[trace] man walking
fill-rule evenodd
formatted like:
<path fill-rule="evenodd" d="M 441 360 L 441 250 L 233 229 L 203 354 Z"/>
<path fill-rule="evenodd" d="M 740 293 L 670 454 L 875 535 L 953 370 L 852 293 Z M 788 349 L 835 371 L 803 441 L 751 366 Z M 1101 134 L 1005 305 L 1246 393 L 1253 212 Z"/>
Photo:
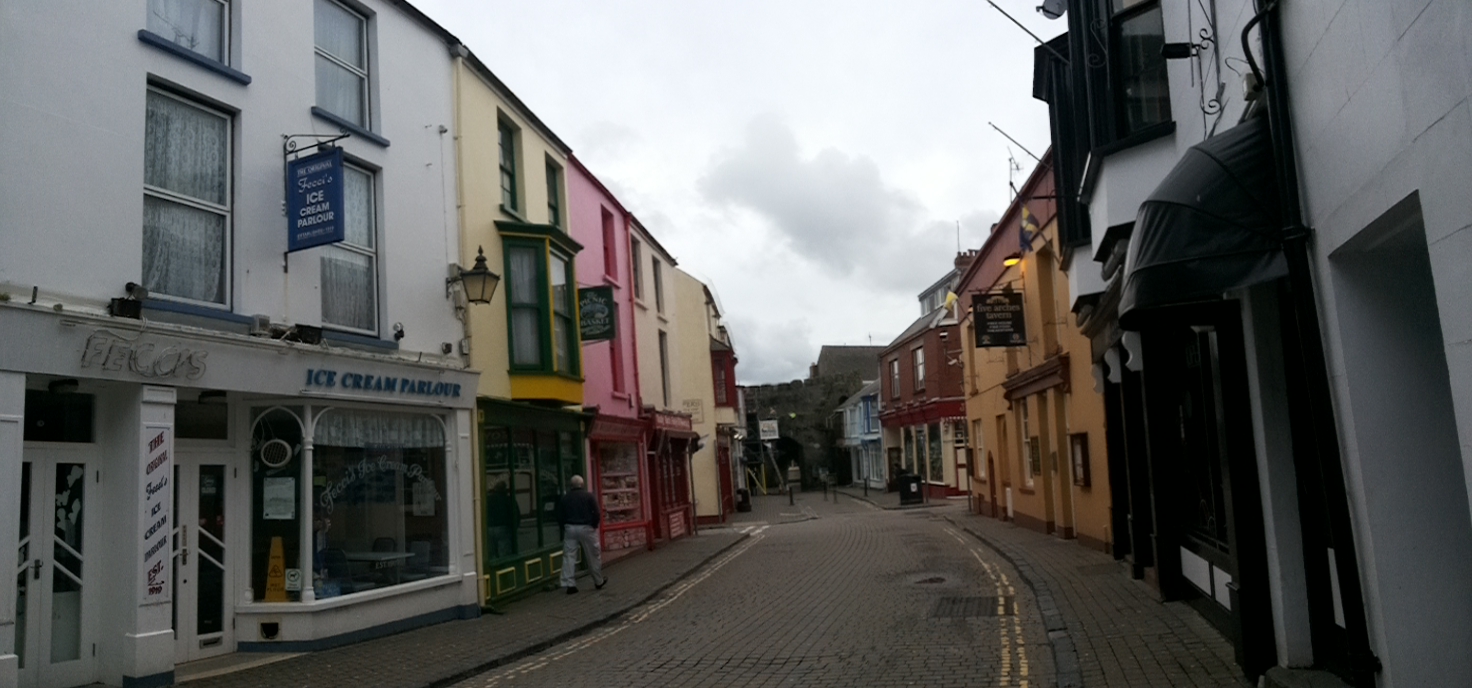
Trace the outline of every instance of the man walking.
<path fill-rule="evenodd" d="M 563 530 L 564 552 L 561 580 L 561 585 L 570 595 L 578 592 L 575 576 L 579 555 L 579 546 L 586 555 L 588 567 L 597 590 L 603 588 L 607 581 L 601 570 L 601 555 L 598 530 L 601 513 L 595 497 L 584 488 L 584 481 L 581 476 L 573 475 L 570 480 L 570 490 L 559 499 L 556 508 L 557 521 Z"/>

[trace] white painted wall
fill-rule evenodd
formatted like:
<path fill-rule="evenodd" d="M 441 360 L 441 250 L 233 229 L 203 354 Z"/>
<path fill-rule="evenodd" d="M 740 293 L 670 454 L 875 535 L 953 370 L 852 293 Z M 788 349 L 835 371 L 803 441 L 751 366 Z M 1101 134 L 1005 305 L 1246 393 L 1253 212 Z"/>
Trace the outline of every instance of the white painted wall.
<path fill-rule="evenodd" d="M 233 312 L 269 314 L 277 322 L 320 324 L 319 249 L 291 254 L 288 274 L 281 270 L 285 246 L 283 134 L 336 133 L 337 127 L 309 114 L 315 99 L 312 2 L 234 4 L 234 66 L 254 79 L 244 86 L 139 41 L 137 31 L 146 26 L 147 0 L 33 2 L 26 0 L 0 5 L 0 219 L 0 290 L 28 300 L 32 285 L 39 286 L 43 300 L 96 308 L 123 294 L 124 283 L 141 281 L 145 92 L 151 79 L 235 113 L 233 134 L 234 218 Z M 385 1 L 365 0 L 360 4 L 372 14 L 377 132 L 392 142 L 387 148 L 354 137 L 341 143 L 349 157 L 379 169 L 381 338 L 391 339 L 393 322 L 404 324 L 403 350 L 439 353 L 441 342 L 457 342 L 463 335 L 443 292 L 447 265 L 458 252 L 454 207 L 455 174 L 450 60 L 443 40 Z"/>

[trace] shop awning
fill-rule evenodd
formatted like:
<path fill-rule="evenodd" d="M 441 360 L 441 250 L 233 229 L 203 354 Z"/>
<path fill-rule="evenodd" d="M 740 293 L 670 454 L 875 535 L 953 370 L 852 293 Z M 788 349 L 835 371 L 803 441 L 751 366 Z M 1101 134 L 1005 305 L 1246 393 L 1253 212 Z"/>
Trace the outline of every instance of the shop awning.
<path fill-rule="evenodd" d="M 1287 268 L 1279 240 L 1281 224 L 1272 145 L 1265 119 L 1256 117 L 1188 149 L 1177 164 L 1141 206 L 1128 249 L 1124 287 L 1119 309 L 1121 322 L 1127 325 L 1152 308 L 1220 297 L 1222 293 L 1286 276 Z"/>

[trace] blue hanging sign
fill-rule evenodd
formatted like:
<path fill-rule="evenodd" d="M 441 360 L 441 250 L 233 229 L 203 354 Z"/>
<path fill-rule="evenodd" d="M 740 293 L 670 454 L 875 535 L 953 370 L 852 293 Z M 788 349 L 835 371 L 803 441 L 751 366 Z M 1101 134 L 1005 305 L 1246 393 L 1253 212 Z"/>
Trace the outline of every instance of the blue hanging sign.
<path fill-rule="evenodd" d="M 313 154 L 287 162 L 287 191 L 288 253 L 342 241 L 345 237 L 343 167 L 342 148 L 327 148 Z"/>

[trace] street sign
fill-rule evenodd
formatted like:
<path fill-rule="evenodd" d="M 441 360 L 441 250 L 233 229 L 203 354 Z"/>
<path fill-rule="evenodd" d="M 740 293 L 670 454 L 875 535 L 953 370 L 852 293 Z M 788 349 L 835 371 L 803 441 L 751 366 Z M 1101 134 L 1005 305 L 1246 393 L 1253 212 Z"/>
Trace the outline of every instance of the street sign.
<path fill-rule="evenodd" d="M 779 429 L 777 420 L 761 420 L 759 423 L 759 440 L 764 441 L 775 440 L 779 439 Z"/>
<path fill-rule="evenodd" d="M 973 324 L 976 348 L 1026 346 L 1027 342 L 1023 294 L 1017 291 L 1004 291 L 973 295 Z"/>

